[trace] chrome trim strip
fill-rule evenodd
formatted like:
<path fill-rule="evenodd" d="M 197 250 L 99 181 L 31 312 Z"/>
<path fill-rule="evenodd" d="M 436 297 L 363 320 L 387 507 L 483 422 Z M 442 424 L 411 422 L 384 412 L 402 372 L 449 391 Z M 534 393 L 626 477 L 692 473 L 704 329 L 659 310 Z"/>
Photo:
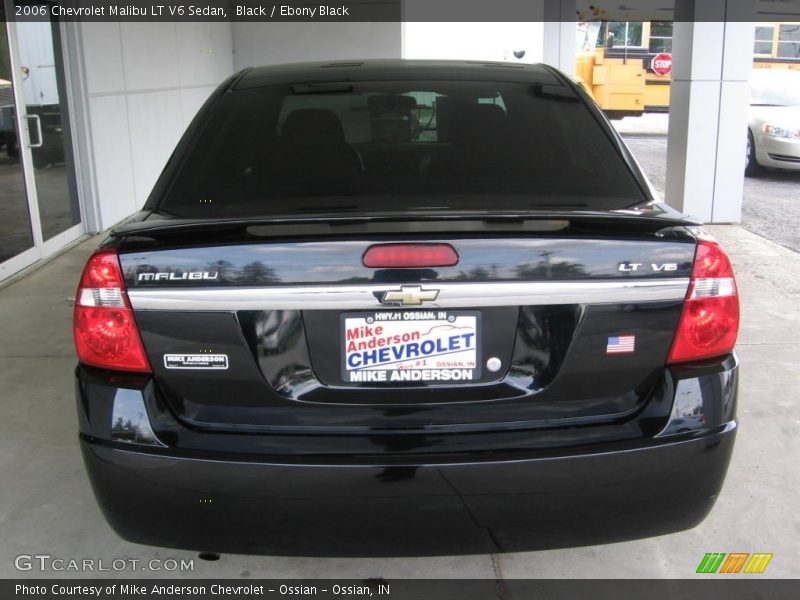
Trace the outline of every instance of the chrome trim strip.
<path fill-rule="evenodd" d="M 133 308 L 139 310 L 210 311 L 263 310 L 348 310 L 401 308 L 407 310 L 529 305 L 634 303 L 638 302 L 684 300 L 689 284 L 688 277 L 656 280 L 521 282 L 457 283 L 425 283 L 421 288 L 440 290 L 437 299 L 418 306 L 395 306 L 382 304 L 379 300 L 386 291 L 399 290 L 401 284 L 364 285 L 265 287 L 254 288 L 218 287 L 210 288 L 132 289 L 127 293 Z"/>

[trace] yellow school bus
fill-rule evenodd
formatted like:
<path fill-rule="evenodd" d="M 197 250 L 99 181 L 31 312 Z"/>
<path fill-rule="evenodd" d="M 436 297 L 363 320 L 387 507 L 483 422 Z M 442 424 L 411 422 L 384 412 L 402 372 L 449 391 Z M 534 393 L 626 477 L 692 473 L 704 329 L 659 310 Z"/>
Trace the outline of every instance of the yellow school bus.
<path fill-rule="evenodd" d="M 673 22 L 669 21 L 621 22 L 599 20 L 578 23 L 578 49 L 576 57 L 576 79 L 592 96 L 610 118 L 640 115 L 644 112 L 667 112 L 669 104 Z M 755 29 L 754 68 L 784 68 L 800 70 L 800 22 L 785 23 L 757 23 Z"/>

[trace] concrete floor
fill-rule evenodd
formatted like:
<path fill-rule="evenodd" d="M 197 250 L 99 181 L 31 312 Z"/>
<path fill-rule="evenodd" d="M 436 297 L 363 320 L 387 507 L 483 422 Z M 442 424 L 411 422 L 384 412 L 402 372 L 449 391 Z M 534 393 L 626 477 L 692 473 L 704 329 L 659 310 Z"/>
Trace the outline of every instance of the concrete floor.
<path fill-rule="evenodd" d="M 204 562 L 193 553 L 133 545 L 120 540 L 107 526 L 94 501 L 79 455 L 72 383 L 71 298 L 84 261 L 100 238 L 91 239 L 0 291 L 0 352 L 4 365 L 0 377 L 0 577 L 109 576 L 175 576 L 165 572 L 80 573 L 14 569 L 14 558 L 21 554 L 44 554 L 67 559 L 112 559 L 194 558 L 194 571 L 183 576 L 203 577 L 406 578 L 410 577 L 607 578 L 695 577 L 695 569 L 706 552 L 771 552 L 775 555 L 764 576 L 788 578 L 800 576 L 800 514 L 796 509 L 800 477 L 800 416 L 797 411 L 797 391 L 800 387 L 799 351 L 800 327 L 800 255 L 735 226 L 709 227 L 729 249 L 737 271 L 743 307 L 742 326 L 738 350 L 741 357 L 740 428 L 733 460 L 722 495 L 710 516 L 694 530 L 661 537 L 603 546 L 515 554 L 385 559 L 332 559 L 225 555 L 217 562 Z"/>

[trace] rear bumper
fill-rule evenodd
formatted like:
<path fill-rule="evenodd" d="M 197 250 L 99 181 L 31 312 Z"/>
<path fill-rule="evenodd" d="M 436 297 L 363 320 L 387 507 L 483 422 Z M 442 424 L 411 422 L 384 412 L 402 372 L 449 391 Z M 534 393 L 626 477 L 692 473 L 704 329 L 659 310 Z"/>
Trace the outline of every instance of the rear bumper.
<path fill-rule="evenodd" d="M 552 458 L 439 465 L 373 466 L 282 465 L 257 462 L 229 462 L 146 454 L 82 441 L 83 456 L 99 503 L 109 523 L 122 538 L 144 544 L 221 552 L 340 556 L 425 555 L 520 551 L 610 542 L 658 535 L 693 527 L 709 513 L 721 489 L 733 446 L 736 426 L 732 423 L 726 430 L 698 438 L 634 450 Z"/>
<path fill-rule="evenodd" d="M 694 527 L 707 515 L 719 494 L 733 447 L 735 426 L 726 431 L 695 439 L 635 450 L 556 458 L 443 465 L 412 465 L 400 467 L 282 465 L 253 462 L 213 461 L 150 455 L 83 442 L 83 456 L 98 500 L 109 523 L 122 538 L 143 544 L 220 552 L 318 556 L 392 556 L 510 552 L 601 543 L 653 536 Z"/>
<path fill-rule="evenodd" d="M 87 376 L 78 371 L 78 402 L 83 456 L 96 498 L 110 525 L 122 538 L 142 544 L 219 552 L 319 556 L 392 556 L 510 552 L 614 542 L 669 533 L 694 527 L 708 514 L 721 490 L 733 448 L 736 431 L 737 363 L 733 355 L 715 364 L 673 370 L 663 383 L 662 407 L 656 412 L 651 405 L 634 419 L 652 429 L 650 436 L 613 441 L 593 439 L 593 431 L 630 431 L 626 424 L 563 428 L 563 432 L 524 430 L 478 434 L 466 439 L 454 434 L 434 436 L 371 435 L 371 453 L 344 451 L 354 437 L 296 437 L 293 451 L 290 436 L 242 435 L 179 431 L 179 423 L 167 430 L 150 404 L 138 404 L 156 425 L 157 439 L 149 428 L 127 429 L 114 440 L 115 406 L 140 401 L 148 393 L 121 387 L 117 378 L 105 385 L 80 380 Z M 301 445 L 318 447 L 315 454 L 299 452 Z M 206 449 L 186 447 L 202 440 Z"/>

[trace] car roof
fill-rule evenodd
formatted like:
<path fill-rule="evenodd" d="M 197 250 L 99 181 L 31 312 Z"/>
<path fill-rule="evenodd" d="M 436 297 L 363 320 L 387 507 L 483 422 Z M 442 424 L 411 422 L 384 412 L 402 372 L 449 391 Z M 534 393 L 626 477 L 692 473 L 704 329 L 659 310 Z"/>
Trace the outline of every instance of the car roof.
<path fill-rule="evenodd" d="M 306 62 L 257 67 L 245 71 L 233 84 L 233 89 L 246 89 L 271 85 L 355 81 L 401 81 L 408 80 L 520 82 L 553 85 L 564 85 L 564 80 L 551 68 L 541 64 L 532 64 L 505 62 L 433 60 L 395 60 L 361 60 L 326 62 Z"/>

